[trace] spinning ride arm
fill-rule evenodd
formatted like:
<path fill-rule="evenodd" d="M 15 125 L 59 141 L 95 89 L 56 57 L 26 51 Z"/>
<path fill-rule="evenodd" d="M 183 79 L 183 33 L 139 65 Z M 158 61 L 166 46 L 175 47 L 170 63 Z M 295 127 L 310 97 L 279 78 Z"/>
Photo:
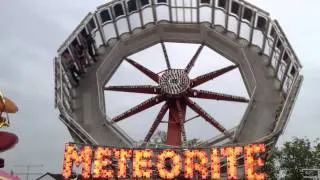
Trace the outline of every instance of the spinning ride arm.
<path fill-rule="evenodd" d="M 228 138 L 232 139 L 232 135 L 227 132 L 226 128 L 217 121 L 196 103 L 189 98 L 198 98 L 205 99 L 226 101 L 246 103 L 250 101 L 247 98 L 238 96 L 202 90 L 197 90 L 193 88 L 205 83 L 226 73 L 238 67 L 237 65 L 233 65 L 205 74 L 191 80 L 188 78 L 188 74 L 192 69 L 204 46 L 202 43 L 199 47 L 191 59 L 185 69 L 171 69 L 169 60 L 164 43 L 161 43 L 168 70 L 160 76 L 143 66 L 129 58 L 125 58 L 128 63 L 129 63 L 158 84 L 157 86 L 151 85 L 140 85 L 130 86 L 126 85 L 122 86 L 113 86 L 105 87 L 105 90 L 136 93 L 155 94 L 156 96 L 145 101 L 112 119 L 112 123 L 115 123 L 145 110 L 165 101 L 165 103 L 156 117 L 144 140 L 144 144 L 148 142 L 161 122 L 167 112 L 169 111 L 169 115 L 167 137 L 167 144 L 178 146 L 182 144 L 182 140 L 186 143 L 186 135 L 184 126 L 186 122 L 186 107 L 188 106 L 206 121 L 217 129 Z"/>

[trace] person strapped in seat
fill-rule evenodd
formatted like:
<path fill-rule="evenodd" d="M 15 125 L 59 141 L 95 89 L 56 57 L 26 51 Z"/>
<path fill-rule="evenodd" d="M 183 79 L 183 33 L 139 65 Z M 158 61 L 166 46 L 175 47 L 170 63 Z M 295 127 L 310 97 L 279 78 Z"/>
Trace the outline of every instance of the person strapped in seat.
<path fill-rule="evenodd" d="M 75 42 L 74 44 L 73 42 L 72 51 L 75 59 L 78 63 L 79 69 L 82 75 L 84 73 L 87 66 L 88 66 L 87 61 L 86 55 L 84 47 L 77 42 Z"/>
<path fill-rule="evenodd" d="M 66 51 L 65 50 L 61 57 L 61 62 L 65 69 L 69 78 L 71 76 L 72 79 L 75 84 L 75 86 L 78 86 L 79 84 L 79 79 L 78 79 L 80 76 L 81 75 L 79 70 L 77 69 L 75 60 L 73 58 L 67 49 Z"/>

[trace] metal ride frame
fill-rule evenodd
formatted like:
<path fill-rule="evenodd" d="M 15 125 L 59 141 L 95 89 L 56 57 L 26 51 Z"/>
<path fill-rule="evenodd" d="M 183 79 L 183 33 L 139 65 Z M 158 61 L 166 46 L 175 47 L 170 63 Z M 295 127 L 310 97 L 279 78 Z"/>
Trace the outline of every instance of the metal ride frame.
<path fill-rule="evenodd" d="M 154 44 L 166 42 L 195 43 L 205 45 L 228 59 L 238 66 L 240 72 L 250 97 L 247 109 L 239 125 L 218 136 L 201 143 L 197 147 L 205 147 L 221 145 L 229 142 L 242 144 L 242 143 L 265 142 L 272 146 L 285 128 L 289 118 L 303 79 L 300 73 L 302 66 L 278 22 L 270 18 L 268 13 L 249 3 L 241 0 L 187 0 L 183 1 L 171 0 L 122 0 L 110 2 L 98 7 L 94 13 L 89 13 L 58 50 L 58 55 L 54 60 L 55 82 L 55 106 L 60 110 L 60 119 L 68 128 L 74 139 L 84 143 L 128 147 L 140 146 L 115 124 L 111 122 L 111 118 L 105 114 L 105 108 L 109 105 L 104 102 L 104 89 L 105 85 L 125 58 Z M 97 43 L 100 61 L 89 69 L 79 88 L 73 88 L 61 61 L 61 55 L 66 49 L 70 49 L 71 43 L 76 41 L 80 44 L 79 35 L 82 30 L 92 34 Z"/>

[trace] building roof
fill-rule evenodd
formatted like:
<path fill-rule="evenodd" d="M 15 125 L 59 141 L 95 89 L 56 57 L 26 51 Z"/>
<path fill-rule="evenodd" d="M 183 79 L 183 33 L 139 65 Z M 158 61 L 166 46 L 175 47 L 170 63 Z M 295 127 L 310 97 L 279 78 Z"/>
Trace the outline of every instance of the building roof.
<path fill-rule="evenodd" d="M 39 180 L 44 179 L 44 178 L 49 176 L 55 179 L 56 180 L 64 180 L 63 176 L 61 175 L 63 174 L 55 174 L 51 173 L 47 173 L 43 175 L 36 179 L 37 180 Z"/>
<path fill-rule="evenodd" d="M 11 171 L 11 173 L 6 172 L 2 170 L 0 170 L 0 179 L 16 180 L 20 180 L 20 178 L 19 177 L 14 175 Z"/>

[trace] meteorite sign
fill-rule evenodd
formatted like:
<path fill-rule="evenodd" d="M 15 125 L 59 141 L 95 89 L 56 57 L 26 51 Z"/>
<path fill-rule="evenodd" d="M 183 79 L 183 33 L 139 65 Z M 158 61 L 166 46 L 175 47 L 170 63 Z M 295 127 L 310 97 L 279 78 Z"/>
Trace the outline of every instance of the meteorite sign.
<path fill-rule="evenodd" d="M 266 151 L 265 144 L 251 144 L 243 147 L 237 146 L 206 149 L 127 149 L 91 146 L 84 145 L 80 148 L 74 144 L 66 144 L 65 147 L 63 169 L 63 175 L 67 180 L 71 176 L 74 166 L 81 167 L 81 174 L 84 179 L 99 178 L 107 179 L 116 178 L 132 178 L 136 179 L 143 178 L 152 178 L 173 179 L 179 177 L 189 179 L 193 178 L 206 179 L 220 179 L 222 172 L 220 172 L 223 165 L 227 167 L 226 174 L 228 179 L 238 179 L 237 171 L 238 167 L 237 158 L 243 156 L 244 162 L 243 162 L 246 179 L 266 179 L 266 174 L 256 170 L 263 166 L 264 162 L 260 155 Z"/>

